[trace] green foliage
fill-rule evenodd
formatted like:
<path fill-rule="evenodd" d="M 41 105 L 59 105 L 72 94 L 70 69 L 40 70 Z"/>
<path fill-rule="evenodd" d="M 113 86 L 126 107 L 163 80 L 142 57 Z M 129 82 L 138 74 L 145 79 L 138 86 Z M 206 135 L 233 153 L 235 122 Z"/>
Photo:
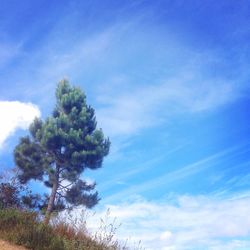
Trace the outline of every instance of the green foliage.
<path fill-rule="evenodd" d="M 92 190 L 95 188 L 95 184 L 88 184 L 85 182 L 81 180 L 79 180 L 68 190 L 67 191 L 65 197 L 67 201 L 71 204 L 79 205 L 84 204 L 87 206 L 85 207 L 91 208 L 95 205 L 95 201 L 98 201 L 98 193 L 96 192 L 91 194 L 85 193 Z"/>
<path fill-rule="evenodd" d="M 86 168 L 95 169 L 102 167 L 103 158 L 109 153 L 110 141 L 104 137 L 102 130 L 96 128 L 96 121 L 94 109 L 86 103 L 86 96 L 79 88 L 71 87 L 67 80 L 62 80 L 58 85 L 56 91 L 56 104 L 52 116 L 44 120 L 36 118 L 30 126 L 30 136 L 23 137 L 15 148 L 14 155 L 16 164 L 21 171 L 19 175 L 19 179 L 22 183 L 26 183 L 31 179 L 42 180 L 47 187 L 51 187 L 54 194 L 49 197 L 53 202 L 53 207 L 55 208 L 55 202 L 63 202 L 72 206 L 77 205 L 85 205 L 92 208 L 99 200 L 97 193 L 90 193 L 96 185 L 88 185 L 79 179 L 81 174 Z M 63 186 L 63 181 L 67 181 L 71 185 Z"/>
<path fill-rule="evenodd" d="M 46 153 L 44 149 L 36 142 L 31 140 L 32 139 L 28 136 L 27 136 L 20 139 L 20 143 L 19 144 L 16 148 L 14 154 L 16 164 L 22 171 L 22 173 L 18 175 L 21 182 L 21 183 L 25 183 L 31 179 L 31 178 L 39 180 L 42 180 L 46 167 L 50 164 L 49 158 L 47 156 L 46 158 Z"/>

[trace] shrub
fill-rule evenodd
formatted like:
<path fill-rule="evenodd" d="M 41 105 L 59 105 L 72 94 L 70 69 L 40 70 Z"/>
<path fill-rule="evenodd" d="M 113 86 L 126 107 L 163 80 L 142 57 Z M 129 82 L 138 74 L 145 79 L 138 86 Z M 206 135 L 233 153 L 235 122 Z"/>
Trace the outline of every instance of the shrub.
<path fill-rule="evenodd" d="M 29 210 L 39 209 L 42 204 L 41 200 L 41 196 L 38 194 L 33 194 L 31 190 L 27 187 L 24 187 L 19 181 L 15 173 L 16 169 L 12 169 L 12 171 L 8 173 L 6 171 L 7 175 L 0 175 L 0 181 L 1 179 L 0 188 L 0 209 L 14 208 L 25 209 L 31 209 Z"/>

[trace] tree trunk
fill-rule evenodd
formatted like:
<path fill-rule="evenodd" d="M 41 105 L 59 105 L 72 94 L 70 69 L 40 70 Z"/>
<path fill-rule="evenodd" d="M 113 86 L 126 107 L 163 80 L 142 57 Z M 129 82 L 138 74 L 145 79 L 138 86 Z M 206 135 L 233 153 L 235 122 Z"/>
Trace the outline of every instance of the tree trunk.
<path fill-rule="evenodd" d="M 51 194 L 49 200 L 48 205 L 45 216 L 44 223 L 47 224 L 49 223 L 52 211 L 53 211 L 54 204 L 56 196 L 57 188 L 58 190 L 59 178 L 59 170 L 57 166 L 56 171 L 56 173 L 55 180 L 53 184 L 52 191 L 51 189 Z"/>

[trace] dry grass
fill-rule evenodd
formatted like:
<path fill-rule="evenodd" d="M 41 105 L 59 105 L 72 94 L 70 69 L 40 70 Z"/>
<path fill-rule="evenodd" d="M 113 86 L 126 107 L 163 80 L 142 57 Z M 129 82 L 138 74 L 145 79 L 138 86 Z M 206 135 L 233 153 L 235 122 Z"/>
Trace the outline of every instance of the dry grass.
<path fill-rule="evenodd" d="M 40 222 L 39 222 L 37 214 L 25 211 L 21 211 L 13 209 L 8 209 L 4 210 L 0 210 L 0 238 L 4 239 L 10 242 L 27 247 L 28 249 L 41 250 L 86 250 L 103 250 L 110 249 L 109 246 L 101 245 L 83 232 L 77 231 L 75 228 L 68 224 L 61 222 L 57 224 L 47 226 Z"/>
<path fill-rule="evenodd" d="M 89 247 L 95 245 L 95 249 L 99 250 L 103 249 L 112 250 L 123 250 L 128 249 L 124 246 L 122 247 L 114 237 L 117 229 L 114 222 L 112 223 L 108 223 L 107 218 L 100 220 L 100 225 L 95 233 L 90 233 L 87 229 L 87 217 L 95 215 L 90 213 L 83 209 L 83 210 L 79 211 L 77 218 L 73 216 L 71 212 L 65 213 L 61 216 L 58 216 L 53 219 L 51 224 L 53 228 L 57 234 L 70 240 L 71 241 L 77 241 L 80 245 L 84 242 L 85 245 L 76 249 L 93 249 Z"/>

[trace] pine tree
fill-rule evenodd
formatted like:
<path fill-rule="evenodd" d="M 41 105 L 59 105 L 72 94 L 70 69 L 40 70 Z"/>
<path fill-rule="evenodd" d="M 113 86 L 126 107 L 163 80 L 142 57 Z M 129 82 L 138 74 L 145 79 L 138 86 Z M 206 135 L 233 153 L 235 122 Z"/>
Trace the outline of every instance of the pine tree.
<path fill-rule="evenodd" d="M 15 163 L 20 170 L 19 178 L 20 182 L 24 184 L 33 179 L 41 181 L 48 187 L 51 188 L 51 192 L 47 199 L 46 206 L 45 223 L 49 222 L 52 213 L 57 207 L 62 209 L 70 207 L 81 205 L 91 208 L 99 202 L 98 192 L 93 192 L 95 187 L 95 183 L 90 184 L 81 179 L 81 175 L 86 168 L 95 169 L 102 167 L 103 158 L 108 154 L 110 145 L 109 139 L 104 138 L 103 130 L 95 128 L 97 126 L 94 109 L 86 104 L 86 96 L 79 88 L 71 86 L 67 80 L 62 80 L 58 85 L 56 91 L 56 104 L 52 116 L 43 121 L 37 117 L 29 127 L 30 135 L 20 139 L 20 143 L 15 147 L 14 153 Z"/>

